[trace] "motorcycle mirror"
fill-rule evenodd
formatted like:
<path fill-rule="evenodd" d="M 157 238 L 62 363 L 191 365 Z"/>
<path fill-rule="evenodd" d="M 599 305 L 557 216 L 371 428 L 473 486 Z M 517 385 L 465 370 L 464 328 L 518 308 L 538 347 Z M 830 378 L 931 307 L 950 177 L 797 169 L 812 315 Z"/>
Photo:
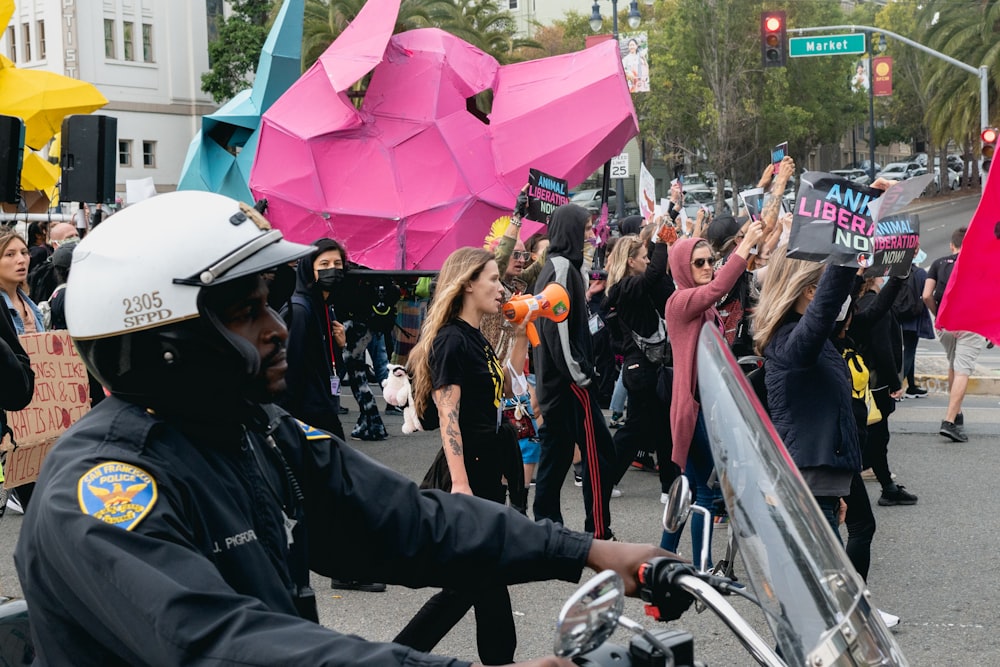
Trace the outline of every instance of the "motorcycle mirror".
<path fill-rule="evenodd" d="M 620 576 L 614 571 L 606 570 L 596 575 L 573 594 L 563 606 L 558 616 L 554 652 L 556 656 L 570 658 L 593 650 L 602 644 L 614 632 L 624 607 L 624 584 Z"/>
<path fill-rule="evenodd" d="M 665 506 L 662 521 L 663 528 L 668 532 L 677 532 L 684 525 L 691 511 L 691 498 L 689 480 L 683 475 L 679 475 L 672 484 L 668 496 L 668 500 Z"/>

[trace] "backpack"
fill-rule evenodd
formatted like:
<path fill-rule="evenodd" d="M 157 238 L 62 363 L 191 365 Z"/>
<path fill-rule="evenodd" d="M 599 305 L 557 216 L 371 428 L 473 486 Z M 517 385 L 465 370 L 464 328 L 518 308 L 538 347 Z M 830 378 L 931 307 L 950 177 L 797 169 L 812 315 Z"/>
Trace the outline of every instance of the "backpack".
<path fill-rule="evenodd" d="M 921 316 L 924 305 L 920 294 L 918 294 L 917 283 L 915 272 L 911 272 L 903 286 L 898 293 L 896 298 L 891 307 L 892 312 L 896 315 L 897 319 L 903 321 L 909 321 Z"/>
<path fill-rule="evenodd" d="M 851 374 L 852 386 L 852 399 L 864 402 L 867 410 L 867 424 L 872 425 L 882 420 L 883 416 L 876 403 L 870 385 L 870 373 L 861 354 L 852 348 L 845 348 L 842 353 Z"/>
<path fill-rule="evenodd" d="M 357 276 L 357 286 L 353 293 L 353 298 L 348 299 L 349 303 L 337 304 L 342 315 L 346 313 L 350 319 L 365 323 L 370 330 L 381 333 L 390 333 L 396 325 L 396 306 L 402 296 L 402 292 L 397 284 L 389 276 L 371 275 Z M 349 272 L 346 277 L 352 278 Z"/>

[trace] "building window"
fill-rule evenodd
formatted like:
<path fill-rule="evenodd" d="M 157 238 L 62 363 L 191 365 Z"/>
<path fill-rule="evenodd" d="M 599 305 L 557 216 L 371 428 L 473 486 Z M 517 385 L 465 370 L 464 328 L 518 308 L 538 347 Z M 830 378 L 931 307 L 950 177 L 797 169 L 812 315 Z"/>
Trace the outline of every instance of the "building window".
<path fill-rule="evenodd" d="M 8 30 L 9 57 L 12 62 L 16 63 L 18 59 L 17 60 L 16 45 L 16 31 L 12 25 Z"/>
<path fill-rule="evenodd" d="M 519 0 L 509 0 L 509 9 L 514 10 L 518 9 L 518 4 Z"/>
<path fill-rule="evenodd" d="M 142 141 L 143 151 L 143 166 L 147 168 L 156 168 L 156 158 L 155 154 L 156 146 L 156 141 Z"/>
<path fill-rule="evenodd" d="M 113 59 L 117 58 L 117 52 L 115 36 L 115 21 L 112 19 L 104 19 L 104 39 L 105 57 L 108 59 Z"/>
<path fill-rule="evenodd" d="M 38 20 L 36 26 L 36 34 L 38 42 L 38 53 L 39 59 L 46 59 L 46 49 L 45 26 L 43 20 Z"/>
<path fill-rule="evenodd" d="M 27 23 L 22 24 L 23 45 L 25 60 L 26 62 L 32 60 L 31 47 L 31 43 L 30 24 Z"/>
<path fill-rule="evenodd" d="M 135 61 L 134 42 L 134 22 L 124 21 L 123 27 L 124 61 Z"/>
<path fill-rule="evenodd" d="M 154 62 L 152 39 L 152 24 L 142 24 L 142 38 L 143 58 L 143 62 L 150 63 Z"/>
<path fill-rule="evenodd" d="M 126 167 L 132 167 L 132 140 L 118 140 L 118 152 L 119 166 Z"/>

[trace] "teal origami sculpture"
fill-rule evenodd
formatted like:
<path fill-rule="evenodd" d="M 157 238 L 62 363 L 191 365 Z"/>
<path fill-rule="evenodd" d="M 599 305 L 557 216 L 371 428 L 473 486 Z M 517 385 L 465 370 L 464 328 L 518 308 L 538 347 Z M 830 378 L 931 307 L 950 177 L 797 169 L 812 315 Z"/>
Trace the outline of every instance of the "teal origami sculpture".
<path fill-rule="evenodd" d="M 203 117 L 202 127 L 190 144 L 178 184 L 178 190 L 199 190 L 219 193 L 241 201 L 254 202 L 248 184 L 249 176 L 257 151 L 258 135 L 262 115 L 301 75 L 301 47 L 303 31 L 304 0 L 285 0 L 264 45 L 252 88 L 243 90 L 214 113 Z"/>

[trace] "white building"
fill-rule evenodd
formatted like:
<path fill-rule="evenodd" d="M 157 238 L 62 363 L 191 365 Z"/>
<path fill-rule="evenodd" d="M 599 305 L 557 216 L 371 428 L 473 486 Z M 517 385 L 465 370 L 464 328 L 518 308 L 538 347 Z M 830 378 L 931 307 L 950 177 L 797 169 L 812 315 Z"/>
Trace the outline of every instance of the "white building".
<path fill-rule="evenodd" d="M 589 16 L 592 10 L 593 0 L 497 0 L 501 9 L 509 11 L 517 20 L 519 33 L 530 36 L 534 34 L 534 23 L 542 25 L 549 25 L 555 21 L 563 18 L 567 12 L 572 11 Z M 602 13 L 606 13 L 610 18 L 610 1 L 602 0 L 601 4 L 606 5 L 608 9 L 602 8 Z M 627 7 L 628 0 L 618 0 L 621 8 L 623 1 Z"/>
<path fill-rule="evenodd" d="M 117 191 L 124 192 L 124 180 L 153 177 L 159 192 L 175 189 L 190 140 L 201 127 L 201 117 L 217 108 L 210 96 L 201 91 L 201 75 L 208 70 L 208 41 L 223 15 L 223 0 L 16 0 L 15 14 L 0 38 L 0 51 L 23 69 L 44 69 L 94 84 L 110 103 L 95 113 L 117 117 L 118 150 Z"/>

